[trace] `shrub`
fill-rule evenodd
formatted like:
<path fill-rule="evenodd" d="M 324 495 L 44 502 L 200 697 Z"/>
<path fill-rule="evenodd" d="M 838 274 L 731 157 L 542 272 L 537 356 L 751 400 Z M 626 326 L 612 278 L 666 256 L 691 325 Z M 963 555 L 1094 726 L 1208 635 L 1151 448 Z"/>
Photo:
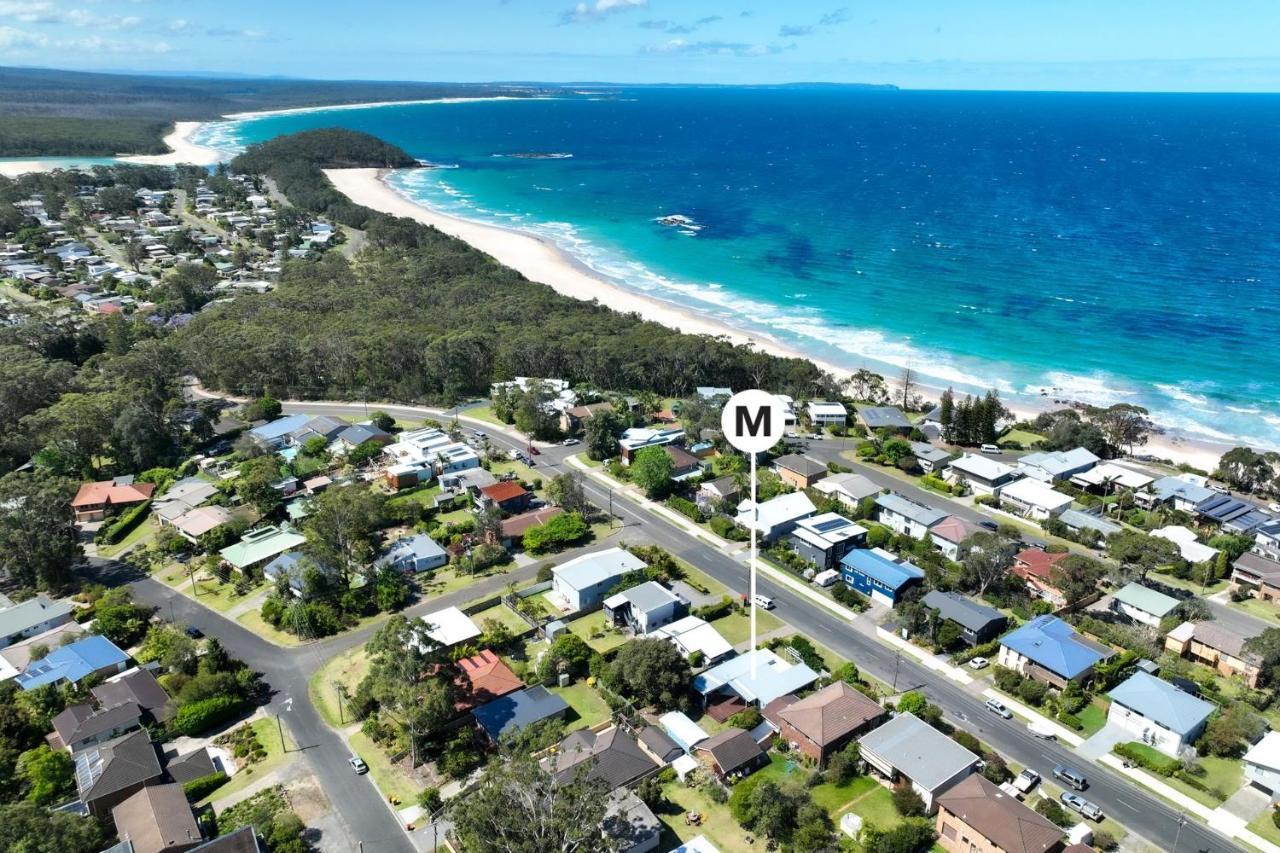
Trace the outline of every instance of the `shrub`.
<path fill-rule="evenodd" d="M 747 708 L 730 716 L 726 721 L 728 725 L 750 731 L 760 724 L 762 720 L 762 716 L 758 710 L 754 708 Z"/>
<path fill-rule="evenodd" d="M 579 512 L 559 514 L 542 525 L 537 525 L 526 530 L 523 537 L 524 550 L 531 553 L 540 553 L 575 543 L 586 537 L 589 531 L 589 527 Z"/>
<path fill-rule="evenodd" d="M 1031 705 L 1038 706 L 1043 702 L 1047 693 L 1047 686 L 1040 682 L 1029 679 L 1022 681 L 1018 688 L 1018 696 Z"/>
<path fill-rule="evenodd" d="M 231 719 L 239 713 L 244 703 L 240 698 L 229 696 L 215 696 L 182 706 L 175 715 L 171 727 L 175 733 L 191 736 L 200 734 L 215 726 Z"/>
<path fill-rule="evenodd" d="M 193 802 L 204 798 L 227 782 L 229 778 L 225 772 L 218 771 L 183 783 L 183 790 L 188 800 Z"/>
<path fill-rule="evenodd" d="M 1054 799 L 1042 798 L 1035 808 L 1037 812 L 1058 826 L 1066 828 L 1071 826 L 1076 822 L 1071 814 Z"/>
<path fill-rule="evenodd" d="M 708 622 L 711 622 L 728 615 L 733 611 L 734 604 L 733 600 L 725 594 L 719 602 L 705 605 L 693 609 L 692 614 Z"/>
<path fill-rule="evenodd" d="M 909 785 L 901 784 L 892 791 L 892 802 L 898 813 L 904 817 L 918 817 L 925 814 L 925 805 L 919 794 Z"/>
<path fill-rule="evenodd" d="M 122 540 L 140 524 L 150 510 L 150 501 L 146 501 L 126 511 L 107 527 L 99 532 L 97 538 L 101 542 L 107 544 L 115 544 Z"/>
<path fill-rule="evenodd" d="M 977 737 L 966 731 L 957 729 L 951 736 L 954 741 L 972 752 L 980 754 L 982 751 L 981 744 Z"/>
<path fill-rule="evenodd" d="M 1133 742 L 1115 744 L 1112 751 L 1116 754 L 1131 761 L 1139 766 L 1157 773 L 1163 776 L 1171 776 L 1182 767 L 1178 759 L 1163 754 L 1145 744 Z"/>
<path fill-rule="evenodd" d="M 695 522 L 702 522 L 702 517 L 701 512 L 695 503 L 683 497 L 672 495 L 666 499 L 666 505 Z"/>
<path fill-rule="evenodd" d="M 1058 712 L 1057 717 L 1058 721 L 1075 730 L 1082 730 L 1084 726 L 1082 721 L 1079 717 L 1064 710 Z"/>
<path fill-rule="evenodd" d="M 544 563 L 538 567 L 535 580 L 539 583 L 550 582 L 553 578 L 553 573 L 554 565 L 549 563 Z"/>
<path fill-rule="evenodd" d="M 1105 851 L 1110 851 L 1118 848 L 1118 843 L 1112 834 L 1104 830 L 1095 830 L 1093 834 L 1093 846 L 1096 850 Z"/>
<path fill-rule="evenodd" d="M 868 603 L 865 597 L 856 590 L 850 587 L 842 581 L 837 581 L 832 587 L 831 591 L 834 599 L 843 605 L 858 612 L 862 612 L 867 609 Z"/>

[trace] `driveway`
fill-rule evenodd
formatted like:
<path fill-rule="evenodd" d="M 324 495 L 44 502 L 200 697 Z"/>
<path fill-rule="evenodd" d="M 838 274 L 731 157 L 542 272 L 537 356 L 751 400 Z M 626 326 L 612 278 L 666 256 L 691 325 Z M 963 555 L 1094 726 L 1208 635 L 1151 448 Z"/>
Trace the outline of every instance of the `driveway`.
<path fill-rule="evenodd" d="M 1102 756 L 1110 753 L 1114 745 L 1135 739 L 1133 735 L 1118 726 L 1109 724 L 1075 748 L 1076 752 L 1092 761 L 1096 761 Z"/>

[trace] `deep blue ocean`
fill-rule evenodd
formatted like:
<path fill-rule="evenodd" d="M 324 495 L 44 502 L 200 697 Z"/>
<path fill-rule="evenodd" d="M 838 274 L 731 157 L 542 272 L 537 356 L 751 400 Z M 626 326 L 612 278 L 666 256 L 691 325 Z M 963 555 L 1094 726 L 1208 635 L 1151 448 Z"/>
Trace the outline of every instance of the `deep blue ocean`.
<path fill-rule="evenodd" d="M 896 376 L 905 364 L 934 383 L 972 392 L 994 386 L 1011 402 L 1066 398 L 1102 404 L 1127 400 L 1149 407 L 1159 421 L 1190 437 L 1280 447 L 1280 96 L 970 93 L 855 90 L 846 88 L 689 88 L 626 89 L 557 99 L 390 106 L 282 115 L 208 125 L 196 140 L 227 149 L 305 128 L 343 126 L 374 133 L 438 167 L 397 172 L 392 183 L 405 194 L 442 211 L 549 235 L 587 264 L 622 283 L 851 368 L 867 365 Z M 695 227 L 662 224 L 659 217 L 687 216 Z"/>

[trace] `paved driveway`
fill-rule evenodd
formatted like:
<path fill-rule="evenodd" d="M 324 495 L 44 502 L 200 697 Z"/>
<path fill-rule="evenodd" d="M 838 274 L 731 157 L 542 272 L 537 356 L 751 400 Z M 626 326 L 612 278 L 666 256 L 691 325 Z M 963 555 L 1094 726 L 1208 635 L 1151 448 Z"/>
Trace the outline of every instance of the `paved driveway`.
<path fill-rule="evenodd" d="M 1115 725 L 1108 724 L 1101 730 L 1078 746 L 1075 751 L 1092 761 L 1096 761 L 1103 755 L 1110 753 L 1113 746 L 1119 743 L 1126 742 L 1134 739 L 1132 734 Z"/>

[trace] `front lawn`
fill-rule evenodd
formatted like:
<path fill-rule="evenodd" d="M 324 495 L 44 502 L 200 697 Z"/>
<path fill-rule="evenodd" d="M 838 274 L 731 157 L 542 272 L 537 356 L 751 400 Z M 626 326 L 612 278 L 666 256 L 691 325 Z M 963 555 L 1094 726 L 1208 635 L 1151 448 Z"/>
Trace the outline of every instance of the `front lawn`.
<path fill-rule="evenodd" d="M 206 575 L 195 580 L 195 593 L 192 588 L 192 581 L 184 565 L 175 563 L 161 569 L 155 574 L 162 582 L 205 606 L 220 613 L 225 613 L 237 605 L 247 601 L 263 589 L 264 581 L 253 581 L 243 595 L 238 594 L 234 580 L 225 583 L 212 576 L 208 576 L 203 571 L 198 571 L 196 575 Z"/>
<path fill-rule="evenodd" d="M 1280 623 L 1280 613 L 1278 613 L 1276 605 L 1253 598 L 1247 598 L 1239 602 L 1231 602 L 1231 606 L 1264 620 L 1274 626 Z"/>
<path fill-rule="evenodd" d="M 321 715 L 329 725 L 336 728 L 344 722 L 353 723 L 349 715 L 341 716 L 338 709 L 338 698 L 335 683 L 344 685 L 348 696 L 352 695 L 369 670 L 371 663 L 368 653 L 360 646 L 335 657 L 326 662 L 309 680 L 309 694 Z M 347 714 L 344 706 L 343 714 Z"/>
<path fill-rule="evenodd" d="M 1237 791 L 1243 782 L 1243 763 L 1238 760 L 1212 756 L 1206 756 L 1197 760 L 1206 773 L 1196 778 L 1209 789 L 1223 793 L 1222 798 L 1213 793 L 1200 790 L 1176 777 L 1159 777 L 1171 787 L 1211 808 L 1215 808 Z"/>
<path fill-rule="evenodd" d="M 619 629 L 608 622 L 603 611 L 596 611 L 587 615 L 568 623 L 569 630 L 580 637 L 594 650 L 602 654 L 627 643 L 627 636 Z"/>
<path fill-rule="evenodd" d="M 1259 816 L 1255 818 L 1247 825 L 1248 829 L 1264 839 L 1276 845 L 1280 845 L 1280 828 L 1276 827 L 1273 818 L 1273 809 L 1266 809 Z"/>
<path fill-rule="evenodd" d="M 393 765 L 385 752 L 359 730 L 350 735 L 349 742 L 352 752 L 357 756 L 364 760 L 369 769 L 369 774 L 376 786 L 384 797 L 393 796 L 397 797 L 406 805 L 414 803 L 419 793 L 419 786 L 396 765 Z"/>
<path fill-rule="evenodd" d="M 484 421 L 500 427 L 509 427 L 511 426 L 499 420 L 494 413 L 491 405 L 485 405 L 472 407 L 464 409 L 460 411 L 460 416 Z"/>
<path fill-rule="evenodd" d="M 389 506 L 398 506 L 413 502 L 425 507 L 433 507 L 435 499 L 442 491 L 438 483 L 433 481 L 433 484 L 421 485 L 400 491 L 386 501 Z"/>
<path fill-rule="evenodd" d="M 256 738 L 266 751 L 266 758 L 243 767 L 224 785 L 217 789 L 208 797 L 195 804 L 199 806 L 214 801 L 221 800 L 247 787 L 265 776 L 284 762 L 286 755 L 281 740 L 281 730 L 275 717 L 263 717 L 248 724 L 253 728 Z M 291 751 L 298 751 L 298 746 L 286 731 L 285 742 Z"/>
<path fill-rule="evenodd" d="M 255 608 L 240 615 L 237 620 L 242 626 L 275 645 L 288 647 L 300 645 L 302 641 L 298 636 L 277 629 L 265 622 L 261 615 L 260 609 Z"/>
<path fill-rule="evenodd" d="M 104 544 L 97 546 L 97 551 L 100 556 L 108 558 L 117 556 L 127 550 L 149 542 L 155 535 L 157 522 L 152 518 L 145 518 L 119 542 L 110 545 Z"/>
<path fill-rule="evenodd" d="M 1106 724 L 1108 706 L 1105 700 L 1099 697 L 1094 697 L 1090 704 L 1086 706 L 1076 715 L 1082 723 L 1084 736 L 1090 736 L 1101 730 Z"/>
<path fill-rule="evenodd" d="M 550 688 L 552 692 L 562 697 L 570 706 L 576 715 L 577 719 L 569 721 L 566 726 L 566 730 L 570 731 L 582 728 L 589 728 L 610 718 L 611 710 L 599 693 L 585 681 L 580 681 L 563 688 L 558 687 Z"/>
<path fill-rule="evenodd" d="M 735 646 L 750 640 L 750 617 L 748 612 L 735 612 L 709 623 L 719 631 L 729 643 Z M 767 610 L 760 609 L 757 613 L 757 632 L 758 637 L 783 626 L 782 621 Z"/>
<path fill-rule="evenodd" d="M 1204 587 L 1203 591 L 1200 583 L 1188 579 L 1178 578 L 1168 574 L 1158 573 L 1155 577 L 1159 582 L 1175 588 L 1184 589 L 1192 592 L 1196 595 L 1213 595 L 1229 587 L 1229 579 L 1220 579 Z"/>
<path fill-rule="evenodd" d="M 1030 449 L 1030 448 L 1045 441 L 1045 437 L 1029 431 L 1017 429 L 1013 429 L 997 440 L 997 444 L 1001 446 L 1016 442 L 1024 448 Z"/>

